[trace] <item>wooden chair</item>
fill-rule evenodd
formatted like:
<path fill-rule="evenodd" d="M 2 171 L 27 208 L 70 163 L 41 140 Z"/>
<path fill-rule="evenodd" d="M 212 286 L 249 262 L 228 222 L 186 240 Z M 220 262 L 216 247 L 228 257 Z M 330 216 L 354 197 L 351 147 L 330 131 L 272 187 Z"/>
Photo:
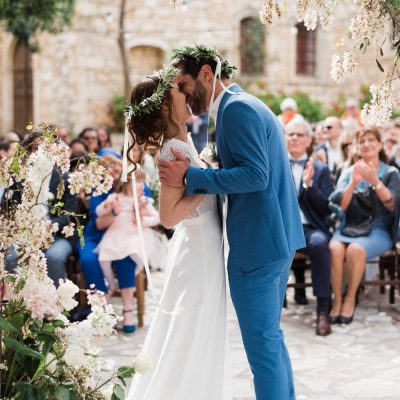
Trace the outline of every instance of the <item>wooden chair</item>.
<path fill-rule="evenodd" d="M 386 293 L 385 286 L 389 285 L 389 303 L 393 305 L 395 302 L 395 294 L 396 288 L 400 293 L 400 270 L 398 250 L 397 245 L 395 248 L 386 252 L 380 256 L 377 262 L 379 266 L 379 278 L 362 282 L 362 286 L 363 285 L 379 286 L 381 295 Z"/>
<path fill-rule="evenodd" d="M 310 269 L 310 262 L 309 257 L 305 254 L 300 252 L 296 252 L 292 264 L 291 269 L 301 268 Z M 300 289 L 313 286 L 311 282 L 307 282 L 301 283 L 294 282 L 292 283 L 288 283 L 287 287 L 295 288 L 296 289 Z"/>

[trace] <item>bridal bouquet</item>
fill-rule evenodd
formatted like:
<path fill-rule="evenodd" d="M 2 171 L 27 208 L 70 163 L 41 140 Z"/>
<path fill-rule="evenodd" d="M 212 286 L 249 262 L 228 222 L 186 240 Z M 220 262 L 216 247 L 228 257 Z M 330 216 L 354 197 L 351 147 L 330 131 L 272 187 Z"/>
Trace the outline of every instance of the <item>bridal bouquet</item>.
<path fill-rule="evenodd" d="M 44 250 L 52 244 L 54 233 L 58 231 L 58 226 L 47 219 L 48 212 L 68 216 L 72 222 L 61 232 L 66 236 L 70 236 L 76 227 L 79 233 L 83 232 L 77 216 L 63 211 L 61 199 L 65 188 L 61 183 L 54 204 L 49 206 L 50 194 L 48 190 L 49 181 L 54 168 L 63 173 L 69 172 L 69 149 L 58 142 L 56 133 L 43 124 L 38 132 L 33 133 L 35 150 L 19 146 L 13 157 L 0 163 L 0 187 L 5 188 L 5 199 L 0 209 L 0 398 L 24 400 L 73 400 L 124 399 L 125 379 L 133 376 L 135 372 L 145 372 L 150 363 L 145 356 L 141 356 L 130 366 L 121 367 L 103 384 L 94 379 L 95 373 L 104 363 L 93 343 L 95 338 L 112 335 L 117 319 L 111 305 L 107 305 L 103 293 L 91 290 L 87 291 L 88 299 L 92 312 L 86 321 L 71 323 L 67 318 L 70 312 L 78 303 L 73 299 L 79 288 L 69 280 L 61 281 L 57 289 L 48 275 Z M 112 185 L 112 177 L 94 156 L 69 176 L 69 188 L 72 194 L 81 191 L 100 194 L 109 191 Z M 12 248 L 17 255 L 16 266 L 12 273 L 7 272 L 5 267 Z M 10 201 L 16 197 L 19 201 Z"/>

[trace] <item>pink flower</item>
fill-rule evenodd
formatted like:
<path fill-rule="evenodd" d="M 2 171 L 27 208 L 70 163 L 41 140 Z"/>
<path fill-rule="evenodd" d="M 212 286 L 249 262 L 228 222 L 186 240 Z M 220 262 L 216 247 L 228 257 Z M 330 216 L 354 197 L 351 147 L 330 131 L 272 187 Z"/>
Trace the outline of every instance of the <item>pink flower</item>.
<path fill-rule="evenodd" d="M 54 319 L 63 309 L 59 302 L 59 297 L 56 288 L 51 280 L 49 278 L 42 281 L 28 280 L 22 291 L 22 295 L 26 302 L 26 307 L 31 313 L 33 318 L 41 319 L 45 318 Z"/>

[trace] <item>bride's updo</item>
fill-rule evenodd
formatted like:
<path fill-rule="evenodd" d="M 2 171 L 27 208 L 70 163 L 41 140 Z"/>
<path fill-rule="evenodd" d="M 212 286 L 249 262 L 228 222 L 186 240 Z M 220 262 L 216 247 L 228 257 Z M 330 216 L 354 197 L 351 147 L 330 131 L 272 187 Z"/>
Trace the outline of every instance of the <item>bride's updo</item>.
<path fill-rule="evenodd" d="M 162 115 L 161 106 L 160 108 L 149 112 L 144 112 L 133 115 L 128 119 L 128 129 L 133 139 L 133 145 L 136 141 L 139 145 L 143 145 L 146 147 L 149 145 L 154 145 L 159 148 L 164 133 L 168 123 Z M 151 75 L 143 80 L 135 86 L 132 92 L 130 100 L 131 107 L 137 106 L 155 93 L 160 82 L 159 76 L 155 75 Z M 170 104 L 170 94 L 167 90 L 164 95 L 164 101 Z"/>

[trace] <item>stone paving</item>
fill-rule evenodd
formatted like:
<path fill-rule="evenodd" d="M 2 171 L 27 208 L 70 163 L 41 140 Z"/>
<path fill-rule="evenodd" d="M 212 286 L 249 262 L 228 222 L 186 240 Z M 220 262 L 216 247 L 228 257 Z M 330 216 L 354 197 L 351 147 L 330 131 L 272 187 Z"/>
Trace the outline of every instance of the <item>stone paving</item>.
<path fill-rule="evenodd" d="M 292 290 L 288 290 L 288 308 L 283 310 L 282 326 L 284 330 L 287 344 L 292 360 L 296 386 L 297 400 L 400 400 L 400 324 L 394 316 L 398 316 L 399 298 L 397 298 L 397 310 L 392 308 L 392 316 L 380 310 L 382 298 L 374 287 L 365 295 L 358 306 L 353 323 L 347 326 L 333 326 L 333 333 L 327 337 L 317 337 L 314 333 L 315 326 L 314 301 L 306 306 L 296 306 L 292 300 Z M 233 306 L 229 303 L 229 329 L 232 365 L 234 400 L 255 400 L 250 370 L 248 366 Z M 145 326 L 130 336 L 120 333 L 99 343 L 103 350 L 102 354 L 108 361 L 111 367 L 127 364 L 139 353 L 147 331 L 152 311 L 154 306 L 151 302 L 151 296 L 147 293 Z M 157 290 L 161 290 L 163 277 L 162 271 L 153 274 Z M 114 298 L 115 309 L 120 310 L 119 299 Z M 106 371 L 101 374 L 108 375 Z"/>

